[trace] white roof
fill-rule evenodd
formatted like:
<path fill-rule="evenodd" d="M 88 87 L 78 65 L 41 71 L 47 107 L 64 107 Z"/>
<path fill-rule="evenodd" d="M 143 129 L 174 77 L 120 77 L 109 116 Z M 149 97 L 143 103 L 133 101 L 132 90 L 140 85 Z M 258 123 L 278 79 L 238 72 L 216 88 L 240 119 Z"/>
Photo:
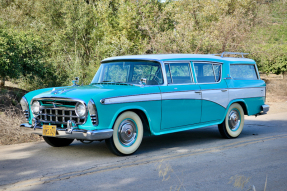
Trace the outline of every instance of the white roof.
<path fill-rule="evenodd" d="M 158 61 L 185 60 L 198 60 L 203 59 L 209 61 L 213 61 L 211 60 L 218 61 L 222 61 L 237 62 L 241 61 L 245 62 L 254 63 L 254 60 L 246 58 L 223 57 L 216 56 L 209 54 L 149 54 L 145 55 L 130 55 L 113 57 L 107 58 L 102 61 L 103 62 L 121 60 L 143 60 Z"/>

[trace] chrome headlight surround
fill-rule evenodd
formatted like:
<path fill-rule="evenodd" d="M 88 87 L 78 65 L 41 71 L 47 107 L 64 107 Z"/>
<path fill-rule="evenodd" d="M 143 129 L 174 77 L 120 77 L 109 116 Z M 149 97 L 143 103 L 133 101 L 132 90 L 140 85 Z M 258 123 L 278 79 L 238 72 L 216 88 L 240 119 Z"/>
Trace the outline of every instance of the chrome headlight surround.
<path fill-rule="evenodd" d="M 88 104 L 88 108 L 92 122 L 93 125 L 96 126 L 98 125 L 98 116 L 96 107 L 95 102 L 91 99 Z"/>
<path fill-rule="evenodd" d="M 78 102 L 75 107 L 75 111 L 77 116 L 80 118 L 82 118 L 82 119 L 86 117 L 87 112 L 86 105 L 84 103 Z"/>
<path fill-rule="evenodd" d="M 27 99 L 23 96 L 20 101 L 21 106 L 24 113 L 27 121 L 29 121 L 30 115 L 29 105 Z"/>
<path fill-rule="evenodd" d="M 37 116 L 38 114 L 39 116 L 40 108 L 40 102 L 38 101 L 33 101 L 31 105 L 31 109 L 33 114 Z"/>

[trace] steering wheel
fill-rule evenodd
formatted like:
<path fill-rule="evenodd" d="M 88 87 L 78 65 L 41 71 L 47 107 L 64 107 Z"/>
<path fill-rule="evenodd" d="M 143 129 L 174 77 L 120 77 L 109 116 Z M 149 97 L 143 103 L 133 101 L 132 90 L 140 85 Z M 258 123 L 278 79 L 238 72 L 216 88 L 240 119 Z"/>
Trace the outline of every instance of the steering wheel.
<path fill-rule="evenodd" d="M 151 79 L 157 82 L 158 85 L 161 79 L 157 76 L 153 74 L 149 74 L 145 76 L 153 76 L 153 79 Z M 156 79 L 157 79 L 158 80 L 156 80 Z"/>

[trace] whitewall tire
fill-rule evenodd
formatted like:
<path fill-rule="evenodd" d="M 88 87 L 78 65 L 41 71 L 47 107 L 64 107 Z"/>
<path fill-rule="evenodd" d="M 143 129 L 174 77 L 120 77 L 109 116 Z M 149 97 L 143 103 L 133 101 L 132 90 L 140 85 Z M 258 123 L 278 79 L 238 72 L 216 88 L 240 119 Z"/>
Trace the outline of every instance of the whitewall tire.
<path fill-rule="evenodd" d="M 119 156 L 131 155 L 132 154 L 138 149 L 142 141 L 143 135 L 143 124 L 141 119 L 136 113 L 131 111 L 127 111 L 118 116 L 118 117 L 115 122 L 113 128 L 114 129 L 112 138 L 106 139 L 106 143 L 110 150 L 115 154 Z"/>
<path fill-rule="evenodd" d="M 228 110 L 224 121 L 222 122 L 224 123 L 219 124 L 218 127 L 220 134 L 225 138 L 235 138 L 239 136 L 243 129 L 244 123 L 244 113 L 243 109 L 241 105 L 237 103 L 235 103 L 231 105 Z"/>

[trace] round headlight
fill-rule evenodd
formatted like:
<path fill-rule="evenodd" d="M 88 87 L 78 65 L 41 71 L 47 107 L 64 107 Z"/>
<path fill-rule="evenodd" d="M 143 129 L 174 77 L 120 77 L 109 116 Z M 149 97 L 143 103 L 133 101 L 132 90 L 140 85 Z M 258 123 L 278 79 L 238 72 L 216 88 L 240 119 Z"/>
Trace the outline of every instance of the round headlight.
<path fill-rule="evenodd" d="M 21 101 L 20 102 L 21 106 L 23 111 L 27 110 L 28 111 L 29 110 L 28 105 L 28 103 L 25 97 L 22 97 Z"/>
<path fill-rule="evenodd" d="M 78 117 L 82 118 L 85 117 L 86 113 L 86 106 L 82 103 L 80 103 L 78 102 L 75 108 L 76 113 Z"/>
<path fill-rule="evenodd" d="M 38 101 L 34 101 L 31 106 L 31 109 L 33 113 L 34 114 L 38 115 L 40 110 L 40 103 Z"/>

